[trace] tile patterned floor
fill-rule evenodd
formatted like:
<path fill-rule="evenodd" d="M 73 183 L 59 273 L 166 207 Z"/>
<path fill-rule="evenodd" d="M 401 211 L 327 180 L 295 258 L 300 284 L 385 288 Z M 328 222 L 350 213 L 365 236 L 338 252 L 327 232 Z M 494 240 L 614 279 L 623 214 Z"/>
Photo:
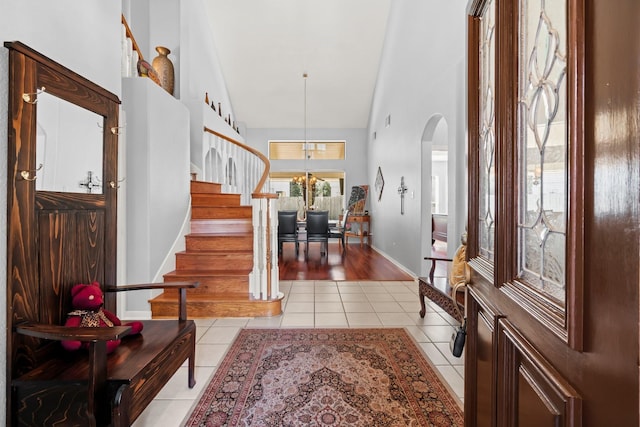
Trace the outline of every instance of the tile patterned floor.
<path fill-rule="evenodd" d="M 426 317 L 422 320 L 418 314 L 420 307 L 417 295 L 417 283 L 412 281 L 373 281 L 351 282 L 319 281 L 282 281 L 279 286 L 285 294 L 282 315 L 270 318 L 247 318 L 197 319 L 196 382 L 194 389 L 188 389 L 186 367 L 182 367 L 137 420 L 132 427 L 163 426 L 181 426 L 238 332 L 242 327 L 257 328 L 336 327 L 340 328 L 377 327 L 404 327 L 413 336 L 424 352 L 459 399 L 463 400 L 464 357 L 454 358 L 449 349 L 449 341 L 456 321 L 434 304 L 428 303 Z"/>

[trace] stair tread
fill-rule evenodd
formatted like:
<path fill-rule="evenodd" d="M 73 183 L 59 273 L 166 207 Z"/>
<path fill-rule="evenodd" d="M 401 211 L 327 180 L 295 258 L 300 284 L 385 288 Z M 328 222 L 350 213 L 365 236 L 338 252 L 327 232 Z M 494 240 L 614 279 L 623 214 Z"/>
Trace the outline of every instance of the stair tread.
<path fill-rule="evenodd" d="M 191 277 L 202 276 L 213 276 L 217 277 L 232 276 L 245 276 L 251 272 L 251 269 L 239 269 L 237 270 L 185 270 L 173 271 L 165 274 L 164 277 L 180 277 L 187 276 Z"/>
<path fill-rule="evenodd" d="M 190 294 L 187 299 L 187 304 L 197 302 L 221 302 L 219 303 L 228 302 L 263 302 L 267 303 L 274 300 L 263 300 L 259 298 L 255 298 L 247 293 L 246 295 L 235 295 L 231 294 L 227 295 L 221 294 Z M 151 300 L 155 302 L 172 302 L 177 301 L 177 297 L 173 295 L 165 295 L 164 292 Z"/>
<path fill-rule="evenodd" d="M 252 236 L 254 233 L 246 231 L 228 232 L 220 232 L 212 232 L 194 233 L 192 232 L 186 235 L 188 237 L 212 237 L 219 238 L 230 237 L 228 238 L 247 237 Z"/>
<path fill-rule="evenodd" d="M 176 254 L 186 254 L 198 256 L 203 255 L 217 255 L 221 256 L 230 255 L 253 255 L 253 248 L 247 249 L 226 249 L 222 248 L 219 250 L 210 250 L 212 249 L 204 250 L 188 250 L 176 252 Z"/>

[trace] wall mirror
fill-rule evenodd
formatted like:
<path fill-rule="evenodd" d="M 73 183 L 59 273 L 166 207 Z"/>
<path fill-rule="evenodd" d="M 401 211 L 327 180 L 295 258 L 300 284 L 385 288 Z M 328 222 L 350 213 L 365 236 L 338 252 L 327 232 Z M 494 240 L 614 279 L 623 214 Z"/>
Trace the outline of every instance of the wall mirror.
<path fill-rule="evenodd" d="M 103 194 L 103 145 L 104 117 L 84 108 L 48 93 L 44 90 L 38 94 L 36 108 L 36 164 L 38 168 L 36 186 L 36 191 L 53 191 L 57 192 Z"/>

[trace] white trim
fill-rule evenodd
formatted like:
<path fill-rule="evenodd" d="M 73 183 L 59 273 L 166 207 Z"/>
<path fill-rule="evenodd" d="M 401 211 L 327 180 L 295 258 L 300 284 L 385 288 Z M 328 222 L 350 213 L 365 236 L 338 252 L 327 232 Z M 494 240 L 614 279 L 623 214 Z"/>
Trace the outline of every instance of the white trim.
<path fill-rule="evenodd" d="M 398 268 L 409 275 L 415 280 L 417 280 L 418 276 L 413 272 L 409 270 L 403 265 L 391 257 L 379 248 L 373 245 L 371 247 L 393 264 Z"/>

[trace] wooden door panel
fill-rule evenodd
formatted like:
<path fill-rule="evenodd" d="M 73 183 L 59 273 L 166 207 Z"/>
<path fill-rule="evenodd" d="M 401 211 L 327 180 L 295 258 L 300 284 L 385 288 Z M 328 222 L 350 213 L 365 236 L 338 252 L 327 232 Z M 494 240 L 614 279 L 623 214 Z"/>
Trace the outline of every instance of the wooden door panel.
<path fill-rule="evenodd" d="M 38 191 L 36 194 L 36 198 L 35 202 L 38 209 L 47 210 L 85 209 L 106 209 L 106 201 L 105 196 L 93 194 L 71 193 L 61 193 L 42 191 Z"/>
<path fill-rule="evenodd" d="M 491 304 L 479 293 L 470 288 L 469 292 L 467 317 L 468 339 L 465 360 L 465 425 L 469 427 L 488 427 L 495 426 L 496 419 L 495 408 L 496 385 L 495 366 L 497 342 L 495 336 L 495 331 L 498 320 L 501 316 Z"/>
<path fill-rule="evenodd" d="M 89 211 L 67 210 L 65 211 L 40 211 L 38 216 L 39 254 L 40 281 L 44 285 L 39 300 L 42 306 L 40 322 L 56 324 L 63 323 L 65 319 L 58 317 L 70 311 L 70 290 L 77 283 L 90 283 L 95 280 L 101 283 L 104 281 L 104 255 L 105 251 L 104 230 L 104 212 L 98 211 Z M 58 308 L 57 304 L 66 304 Z"/>
<path fill-rule="evenodd" d="M 78 267 L 83 283 L 90 283 L 97 280 L 100 284 L 105 284 L 105 258 L 106 254 L 105 245 L 105 217 L 104 212 L 98 211 L 85 211 L 77 214 L 76 218 L 78 225 L 78 229 L 76 233 L 76 246 L 78 259 L 80 263 Z"/>
<path fill-rule="evenodd" d="M 41 293 L 38 300 L 42 308 L 38 311 L 42 317 L 36 320 L 43 323 L 58 324 L 62 323 L 61 313 L 71 311 L 66 308 L 58 306 L 68 298 L 61 298 L 69 289 L 69 284 L 75 269 L 75 258 L 63 250 L 74 245 L 72 231 L 76 228 L 74 222 L 69 220 L 69 215 L 59 215 L 54 212 L 39 212 L 38 217 L 38 239 L 39 243 L 37 256 L 39 260 L 40 289 Z"/>
<path fill-rule="evenodd" d="M 498 426 L 549 427 L 582 426 L 582 400 L 579 394 L 517 330 L 508 320 L 503 318 L 498 320 L 497 336 L 498 340 L 498 364 L 497 371 L 499 380 L 497 397 L 498 413 Z"/>
<path fill-rule="evenodd" d="M 566 425 L 563 421 L 563 414 L 556 408 L 545 401 L 545 395 L 540 392 L 537 387 L 538 384 L 526 367 L 522 367 L 519 371 L 518 382 L 518 425 L 524 427 L 532 427 L 559 426 Z"/>
<path fill-rule="evenodd" d="M 478 312 L 478 326 L 477 331 L 478 337 L 477 360 L 477 384 L 476 388 L 477 398 L 477 427 L 489 427 L 493 425 L 493 415 L 494 397 L 495 389 L 493 385 L 494 381 L 493 355 L 494 351 L 494 330 L 493 325 L 494 319 L 490 319 L 486 317 L 486 313 Z"/>

